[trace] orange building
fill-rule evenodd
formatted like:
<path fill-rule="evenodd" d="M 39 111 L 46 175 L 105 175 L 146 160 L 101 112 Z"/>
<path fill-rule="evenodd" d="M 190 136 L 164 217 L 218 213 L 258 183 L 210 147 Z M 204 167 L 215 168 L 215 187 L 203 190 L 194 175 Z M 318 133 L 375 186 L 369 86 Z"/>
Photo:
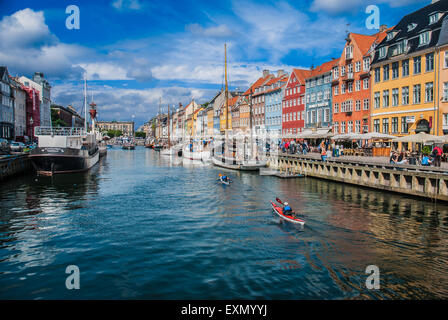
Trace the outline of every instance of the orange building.
<path fill-rule="evenodd" d="M 346 43 L 338 64 L 333 67 L 332 93 L 333 113 L 333 132 L 338 133 L 366 133 L 371 131 L 370 126 L 371 92 L 370 67 L 373 57 L 375 46 L 384 39 L 388 30 L 385 26 L 382 26 L 379 33 L 370 36 L 352 33 L 347 36 Z"/>

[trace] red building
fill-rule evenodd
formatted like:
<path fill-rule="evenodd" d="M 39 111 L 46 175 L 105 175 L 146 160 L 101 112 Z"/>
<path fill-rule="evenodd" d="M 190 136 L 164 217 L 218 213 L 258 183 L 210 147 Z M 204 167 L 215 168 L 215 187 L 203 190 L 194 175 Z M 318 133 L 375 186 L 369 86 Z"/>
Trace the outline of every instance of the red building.
<path fill-rule="evenodd" d="M 302 131 L 305 126 L 305 79 L 311 76 L 311 71 L 302 69 L 293 69 L 286 86 L 284 96 L 282 102 L 282 135 L 296 134 Z"/>
<path fill-rule="evenodd" d="M 31 140 L 35 140 L 34 129 L 35 127 L 40 126 L 40 104 L 39 91 L 33 88 L 22 86 L 22 88 L 26 93 L 26 134 Z"/>
<path fill-rule="evenodd" d="M 347 36 L 346 43 L 338 64 L 333 67 L 332 93 L 333 97 L 332 101 L 333 105 L 333 131 L 336 133 L 366 133 L 371 131 L 369 127 L 370 121 L 370 110 L 371 106 L 370 99 L 371 93 L 370 70 L 370 64 L 372 60 L 375 46 L 383 40 L 386 35 L 387 28 L 382 26 L 379 33 L 370 36 L 352 33 Z"/>

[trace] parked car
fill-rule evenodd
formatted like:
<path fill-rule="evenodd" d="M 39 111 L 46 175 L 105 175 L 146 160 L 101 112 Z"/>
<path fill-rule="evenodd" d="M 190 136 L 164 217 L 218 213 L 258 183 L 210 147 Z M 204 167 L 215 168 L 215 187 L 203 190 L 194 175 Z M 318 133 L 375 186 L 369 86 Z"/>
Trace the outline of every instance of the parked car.
<path fill-rule="evenodd" d="M 0 138 L 0 154 L 9 154 L 11 150 L 9 141 L 3 138 Z"/>
<path fill-rule="evenodd" d="M 10 144 L 11 153 L 12 152 L 22 152 L 25 147 L 25 145 L 21 142 L 15 142 L 15 141 Z"/>

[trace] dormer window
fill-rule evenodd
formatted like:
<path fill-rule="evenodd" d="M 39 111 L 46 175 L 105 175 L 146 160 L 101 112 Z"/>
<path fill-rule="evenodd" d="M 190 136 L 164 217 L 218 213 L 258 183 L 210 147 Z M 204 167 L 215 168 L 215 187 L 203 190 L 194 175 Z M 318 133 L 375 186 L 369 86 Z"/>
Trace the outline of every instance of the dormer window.
<path fill-rule="evenodd" d="M 412 23 L 408 25 L 408 32 L 409 32 L 413 30 L 417 27 L 417 24 L 416 23 Z"/>
<path fill-rule="evenodd" d="M 387 47 L 381 47 L 379 50 L 379 58 L 383 58 L 386 57 L 387 51 Z"/>
<path fill-rule="evenodd" d="M 387 34 L 387 39 L 388 41 L 393 39 L 395 37 L 396 33 L 397 32 L 391 32 Z"/>
<path fill-rule="evenodd" d="M 440 16 L 439 13 L 433 13 L 435 14 L 431 14 L 429 17 L 429 24 L 431 24 L 436 23 L 439 19 Z"/>
<path fill-rule="evenodd" d="M 353 57 L 353 46 L 347 46 L 345 49 L 345 56 L 347 57 L 345 57 L 348 61 L 348 59 L 352 59 Z"/>
<path fill-rule="evenodd" d="M 429 44 L 430 40 L 430 33 L 431 32 L 427 31 L 422 33 L 419 35 L 419 46 L 421 46 Z"/>

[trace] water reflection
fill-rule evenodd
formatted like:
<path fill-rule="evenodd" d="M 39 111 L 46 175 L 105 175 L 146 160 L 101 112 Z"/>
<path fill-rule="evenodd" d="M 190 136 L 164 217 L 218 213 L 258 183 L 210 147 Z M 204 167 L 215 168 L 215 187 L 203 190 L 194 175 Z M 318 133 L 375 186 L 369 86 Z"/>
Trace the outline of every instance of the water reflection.
<path fill-rule="evenodd" d="M 448 239 L 448 206 L 394 194 L 309 178 L 287 180 L 218 168 L 200 163 L 176 163 L 152 150 L 139 147 L 134 151 L 111 149 L 99 165 L 86 174 L 48 177 L 24 177 L 2 184 L 0 191 L 0 298 L 73 298 L 64 288 L 65 268 L 68 264 L 77 264 L 83 272 L 83 288 L 76 298 L 103 298 L 220 299 L 224 298 L 311 299 L 442 298 L 448 297 Z M 281 220 L 271 211 L 270 203 L 277 197 L 288 201 L 308 222 L 303 230 Z M 376 291 L 367 290 L 365 268 L 371 264 L 379 266 L 381 273 L 381 289 Z M 234 181 L 229 187 L 215 181 L 219 173 L 229 175 Z"/>

